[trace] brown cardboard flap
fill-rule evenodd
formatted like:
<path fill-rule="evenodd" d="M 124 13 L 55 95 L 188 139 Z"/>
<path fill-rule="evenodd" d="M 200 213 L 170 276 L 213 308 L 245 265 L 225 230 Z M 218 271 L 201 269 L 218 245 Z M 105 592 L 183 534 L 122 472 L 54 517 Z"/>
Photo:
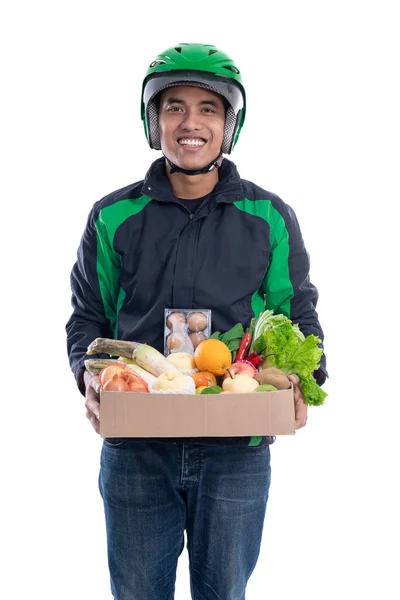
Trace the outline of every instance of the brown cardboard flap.
<path fill-rule="evenodd" d="M 273 392 L 261 392 L 245 394 L 232 393 L 226 394 L 188 395 L 108 392 L 102 390 L 100 398 L 100 435 L 105 437 L 218 437 L 293 434 L 295 429 L 293 389 Z"/>

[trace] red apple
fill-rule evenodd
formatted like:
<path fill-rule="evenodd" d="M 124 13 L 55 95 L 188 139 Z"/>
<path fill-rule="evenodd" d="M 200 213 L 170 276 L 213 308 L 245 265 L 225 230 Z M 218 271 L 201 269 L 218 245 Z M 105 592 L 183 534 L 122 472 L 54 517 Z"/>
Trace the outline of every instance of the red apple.
<path fill-rule="evenodd" d="M 257 369 L 248 361 L 237 362 L 233 363 L 229 369 L 229 371 L 234 378 L 238 374 L 242 375 L 246 375 L 250 377 L 255 377 L 258 373 Z M 223 376 L 223 380 L 230 377 L 229 373 L 227 373 Z"/>

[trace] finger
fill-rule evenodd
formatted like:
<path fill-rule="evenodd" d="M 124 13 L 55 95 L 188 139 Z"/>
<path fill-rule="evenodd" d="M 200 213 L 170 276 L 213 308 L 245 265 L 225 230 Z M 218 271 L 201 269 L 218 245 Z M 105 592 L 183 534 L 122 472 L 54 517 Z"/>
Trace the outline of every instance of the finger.
<path fill-rule="evenodd" d="M 100 418 L 100 404 L 98 400 L 97 401 L 97 396 L 94 394 L 87 393 L 85 404 L 86 409 L 89 411 L 98 419 Z"/>
<path fill-rule="evenodd" d="M 307 405 L 302 404 L 300 405 L 296 405 L 295 418 L 295 423 L 296 429 L 298 429 L 305 426 L 307 422 L 308 416 L 308 410 Z"/>
<path fill-rule="evenodd" d="M 299 386 L 295 384 L 293 384 L 293 394 L 295 403 L 297 403 L 301 401 L 301 392 Z"/>
<path fill-rule="evenodd" d="M 92 387 L 88 387 L 86 390 L 85 398 L 99 402 L 100 400 L 100 394 Z"/>
<path fill-rule="evenodd" d="M 89 389 L 93 389 L 94 390 L 96 394 L 99 394 L 100 393 L 101 385 L 99 378 L 97 375 L 93 375 L 90 380 L 89 383 Z"/>
<path fill-rule="evenodd" d="M 301 397 L 300 380 L 298 376 L 294 374 L 288 376 L 288 379 L 291 381 L 293 389 L 294 398 L 295 402 L 299 401 Z"/>
<path fill-rule="evenodd" d="M 288 379 L 295 385 L 299 385 L 300 381 L 300 380 L 299 376 L 295 374 L 290 374 L 292 375 L 288 375 Z"/>
<path fill-rule="evenodd" d="M 305 426 L 307 422 L 307 415 L 305 414 L 301 414 L 303 415 L 297 415 L 295 421 L 295 425 L 296 429 L 299 429 Z"/>
<path fill-rule="evenodd" d="M 99 434 L 100 432 L 100 424 L 98 420 L 93 416 L 90 420 L 92 426 L 96 433 Z"/>
<path fill-rule="evenodd" d="M 90 411 L 88 409 L 86 412 L 86 416 L 90 422 L 95 431 L 99 434 L 100 432 L 100 423 L 96 416 Z"/>

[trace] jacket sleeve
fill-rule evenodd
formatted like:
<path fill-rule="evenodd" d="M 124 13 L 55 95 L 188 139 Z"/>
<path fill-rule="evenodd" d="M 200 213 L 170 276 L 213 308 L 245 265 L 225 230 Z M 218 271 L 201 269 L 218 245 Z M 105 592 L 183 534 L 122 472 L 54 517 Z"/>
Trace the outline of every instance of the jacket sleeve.
<path fill-rule="evenodd" d="M 283 202 L 278 211 L 279 216 L 271 226 L 270 238 L 271 244 L 269 265 L 264 282 L 264 290 L 266 297 L 266 307 L 276 313 L 281 313 L 290 318 L 294 324 L 298 324 L 300 329 L 305 336 L 312 334 L 320 338 L 322 350 L 323 347 L 324 334 L 318 318 L 316 308 L 318 300 L 318 289 L 310 282 L 310 257 L 305 247 L 297 218 L 293 210 Z M 323 384 L 328 376 L 326 368 L 326 356 L 323 352 L 318 371 L 314 371 L 314 377 L 319 385 Z"/>
<path fill-rule="evenodd" d="M 115 322 L 110 319 L 110 314 L 113 309 L 111 300 L 107 302 L 107 298 L 115 298 L 116 289 L 107 291 L 110 285 L 104 275 L 103 263 L 106 259 L 104 257 L 113 255 L 113 251 L 107 238 L 102 232 L 94 209 L 91 210 L 77 253 L 77 260 L 73 267 L 71 274 L 72 305 L 73 311 L 66 325 L 67 341 L 67 350 L 71 369 L 74 374 L 79 389 L 83 395 L 85 391 L 83 379 L 83 374 L 85 370 L 84 361 L 88 358 L 100 357 L 106 355 L 86 355 L 87 347 L 96 337 L 104 337 L 113 338 Z M 115 280 L 111 285 L 119 285 L 119 281 Z"/>

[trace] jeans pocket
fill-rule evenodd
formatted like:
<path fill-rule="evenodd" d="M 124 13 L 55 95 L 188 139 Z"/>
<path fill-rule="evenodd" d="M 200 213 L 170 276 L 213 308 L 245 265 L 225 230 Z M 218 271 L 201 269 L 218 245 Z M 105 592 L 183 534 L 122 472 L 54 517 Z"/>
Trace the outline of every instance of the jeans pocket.
<path fill-rule="evenodd" d="M 124 446 L 125 442 L 126 441 L 119 438 L 104 438 L 103 441 L 104 445 L 108 447 L 115 448 L 120 448 Z"/>

